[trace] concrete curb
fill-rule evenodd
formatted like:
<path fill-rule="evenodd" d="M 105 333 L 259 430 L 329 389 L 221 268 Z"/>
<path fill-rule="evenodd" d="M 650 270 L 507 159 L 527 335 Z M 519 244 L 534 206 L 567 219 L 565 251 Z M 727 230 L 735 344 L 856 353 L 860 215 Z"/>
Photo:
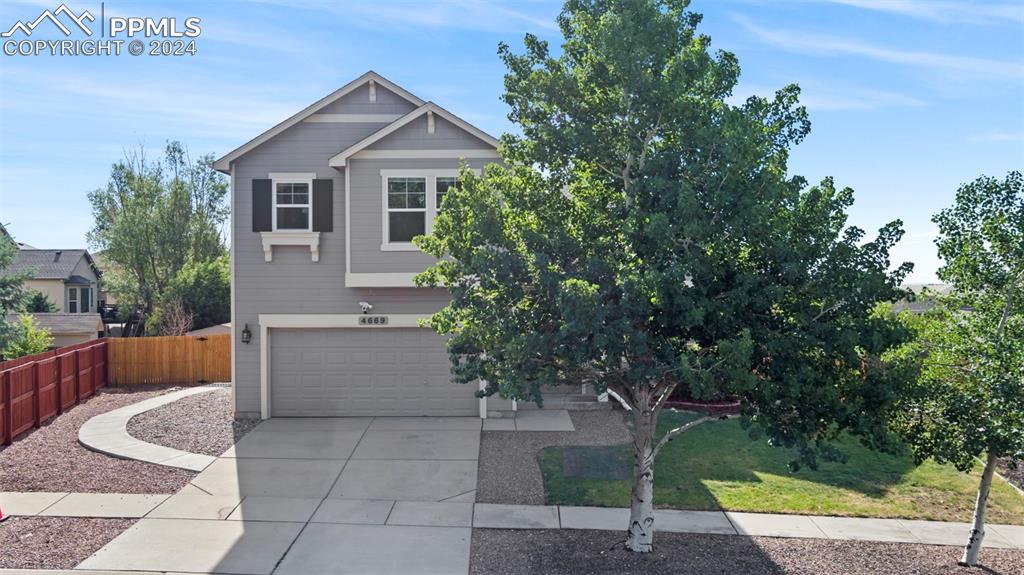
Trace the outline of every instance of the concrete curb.
<path fill-rule="evenodd" d="M 220 385 L 189 388 L 155 397 L 98 415 L 87 421 L 79 430 L 78 437 L 80 444 L 91 450 L 118 458 L 130 459 L 197 472 L 201 471 L 211 464 L 216 458 L 211 456 L 193 453 L 145 442 L 130 436 L 127 430 L 128 421 L 134 416 L 176 401 L 185 397 L 221 389 Z"/>

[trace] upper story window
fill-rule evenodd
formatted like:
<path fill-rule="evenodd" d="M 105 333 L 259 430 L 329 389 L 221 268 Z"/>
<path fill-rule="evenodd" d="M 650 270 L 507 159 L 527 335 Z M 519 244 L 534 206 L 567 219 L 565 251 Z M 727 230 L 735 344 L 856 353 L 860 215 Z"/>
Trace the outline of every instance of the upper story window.
<path fill-rule="evenodd" d="M 426 177 L 387 177 L 387 242 L 392 243 L 409 243 L 416 236 L 426 234 L 427 208 Z"/>
<path fill-rule="evenodd" d="M 450 188 L 456 186 L 458 182 L 458 178 L 453 176 L 438 176 L 436 179 L 435 193 L 436 201 L 435 205 L 438 212 L 440 212 L 443 206 L 443 198 Z"/>
<path fill-rule="evenodd" d="M 87 287 L 68 287 L 67 306 L 68 313 L 91 313 L 92 294 L 91 288 Z"/>
<path fill-rule="evenodd" d="M 285 231 L 311 231 L 311 191 L 312 183 L 308 180 L 282 180 L 274 179 L 273 229 Z"/>
<path fill-rule="evenodd" d="M 445 195 L 450 189 L 458 184 L 459 169 L 425 169 L 381 169 L 383 202 L 383 234 L 381 251 L 420 251 L 411 241 L 416 236 L 432 233 L 433 222 L 443 203 Z"/>

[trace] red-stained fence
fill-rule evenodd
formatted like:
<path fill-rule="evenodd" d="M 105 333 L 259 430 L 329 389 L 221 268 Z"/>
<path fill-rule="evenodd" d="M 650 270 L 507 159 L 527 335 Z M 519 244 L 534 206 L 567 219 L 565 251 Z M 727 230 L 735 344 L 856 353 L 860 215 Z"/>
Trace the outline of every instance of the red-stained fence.
<path fill-rule="evenodd" d="M 93 395 L 97 389 L 107 384 L 107 341 L 103 338 L 50 351 L 0 363 L 0 444 L 9 444 L 20 434 L 37 427 L 81 401 Z"/>

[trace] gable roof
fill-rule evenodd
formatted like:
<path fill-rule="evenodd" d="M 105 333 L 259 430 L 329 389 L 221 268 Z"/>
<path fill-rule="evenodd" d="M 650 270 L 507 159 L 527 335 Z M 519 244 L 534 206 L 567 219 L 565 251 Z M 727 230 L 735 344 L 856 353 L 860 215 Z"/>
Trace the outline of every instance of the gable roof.
<path fill-rule="evenodd" d="M 427 102 L 419 107 L 356 143 L 329 159 L 330 167 L 345 167 L 347 158 L 377 142 L 418 118 L 430 112 L 436 114 L 496 149 L 499 143 L 497 139 L 432 102 Z"/>
<path fill-rule="evenodd" d="M 69 280 L 79 261 L 84 257 L 98 276 L 101 274 L 87 251 L 83 249 L 70 249 L 66 250 L 52 249 L 20 249 L 16 258 L 6 272 L 11 274 L 29 270 L 34 270 L 34 279 L 50 279 Z"/>
<path fill-rule="evenodd" d="M 305 119 L 372 80 L 416 106 L 422 106 L 424 101 L 371 70 L 314 103 L 214 162 L 214 169 L 229 174 L 231 162 Z"/>

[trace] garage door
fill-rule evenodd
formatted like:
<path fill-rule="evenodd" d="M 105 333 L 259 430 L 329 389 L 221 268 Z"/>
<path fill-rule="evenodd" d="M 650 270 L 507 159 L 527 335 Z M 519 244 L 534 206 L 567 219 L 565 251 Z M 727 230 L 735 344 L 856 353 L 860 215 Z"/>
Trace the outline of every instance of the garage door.
<path fill-rule="evenodd" d="M 479 414 L 479 403 L 472 386 L 455 384 L 450 381 L 450 365 L 443 337 L 428 329 L 416 328 L 364 328 L 360 329 L 272 329 L 270 338 L 271 416 L 400 416 L 445 415 L 470 416 Z"/>

